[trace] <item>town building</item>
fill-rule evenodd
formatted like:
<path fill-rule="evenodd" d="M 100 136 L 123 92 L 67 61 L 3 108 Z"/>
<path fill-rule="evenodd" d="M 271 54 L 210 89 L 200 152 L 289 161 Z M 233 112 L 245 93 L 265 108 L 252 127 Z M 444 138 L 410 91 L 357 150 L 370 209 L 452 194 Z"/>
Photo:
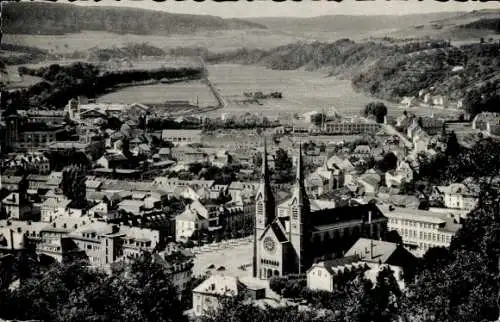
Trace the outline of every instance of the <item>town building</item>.
<path fill-rule="evenodd" d="M 12 192 L 6 197 L 2 200 L 2 205 L 4 209 L 8 219 L 25 220 L 28 218 L 31 213 L 32 209 L 31 203 L 28 202 L 28 200 L 21 200 L 22 197 L 23 196 L 16 192 Z"/>
<path fill-rule="evenodd" d="M 203 204 L 198 200 L 194 200 L 189 204 L 188 204 L 183 212 L 176 217 L 176 242 L 185 241 L 189 238 L 198 237 L 200 232 L 206 230 L 216 230 L 220 229 L 219 223 L 218 208 L 216 205 L 207 204 Z"/>
<path fill-rule="evenodd" d="M 351 256 L 349 257 L 344 257 L 326 261 L 323 261 L 313 264 L 307 272 L 307 286 L 310 290 L 333 292 L 335 289 L 335 277 L 347 271 L 359 270 L 360 271 L 368 270 L 368 265 L 364 262 L 360 261 L 358 256 Z"/>
<path fill-rule="evenodd" d="M 244 286 L 236 277 L 217 275 L 212 275 L 193 290 L 193 307 L 195 316 L 202 316 L 207 314 L 220 308 L 221 299 L 229 297 L 236 296 L 244 291 Z"/>
<path fill-rule="evenodd" d="M 192 272 L 194 255 L 189 250 L 181 248 L 178 244 L 173 243 L 169 243 L 163 251 L 153 253 L 153 260 L 166 268 L 171 281 L 173 285 L 177 290 L 180 298 L 183 291 L 188 285 L 192 277 Z"/>
<path fill-rule="evenodd" d="M 490 134 L 496 135 L 500 135 L 500 113 L 482 112 L 475 116 L 471 123 L 473 129 L 485 131 Z"/>
<path fill-rule="evenodd" d="M 406 248 L 412 252 L 415 256 L 422 256 L 429 248 L 436 247 L 448 247 L 453 237 L 461 227 L 459 216 L 448 214 L 408 208 L 404 208 L 389 206 L 383 206 L 385 216 L 388 218 L 388 231 L 396 230 L 401 237 Z"/>
<path fill-rule="evenodd" d="M 65 122 L 65 112 L 60 110 L 18 110 L 17 112 L 20 117 L 24 119 L 29 123 L 41 123 L 59 125 Z"/>
<path fill-rule="evenodd" d="M 305 188 L 304 182 L 301 147 L 299 147 L 296 178 L 292 191 L 292 197 L 279 205 L 276 210 L 275 198 L 270 183 L 267 162 L 263 162 L 261 181 L 255 200 L 256 204 L 253 264 L 253 276 L 262 279 L 266 279 L 277 275 L 281 276 L 294 273 L 305 273 L 311 266 L 315 257 L 319 257 L 329 254 L 341 253 L 349 248 L 357 238 L 364 236 L 380 236 L 386 231 L 387 219 L 375 205 L 371 204 L 349 207 L 326 208 L 314 209 L 315 201 L 310 200 Z M 264 143 L 264 155 L 268 154 Z"/>
<path fill-rule="evenodd" d="M 41 174 L 46 174 L 50 172 L 50 163 L 48 158 L 41 153 L 27 153 L 23 154 L 16 154 L 11 156 L 7 159 L 2 162 L 3 163 L 2 168 L 7 169 L 5 168 L 16 169 L 21 169 L 27 172 Z"/>
<path fill-rule="evenodd" d="M 332 135 L 337 134 L 375 134 L 381 129 L 381 125 L 372 120 L 370 120 L 363 118 L 353 118 L 349 119 L 343 119 L 335 121 L 325 123 L 323 129 L 323 133 Z"/>
<path fill-rule="evenodd" d="M 108 266 L 123 257 L 128 258 L 138 258 L 145 251 L 152 252 L 160 241 L 160 231 L 144 228 L 134 227 L 123 225 L 115 225 L 102 222 L 94 221 L 71 232 L 68 236 L 73 240 L 80 250 L 85 251 L 91 265 L 104 268 Z"/>
<path fill-rule="evenodd" d="M 10 192 L 18 192 L 21 194 L 25 194 L 28 188 L 28 182 L 25 177 L 17 176 L 2 175 L 0 178 L 1 188 L 2 188 Z"/>
<path fill-rule="evenodd" d="M 202 130 L 192 129 L 194 130 L 188 129 L 177 129 L 173 130 L 163 130 L 161 135 L 162 141 L 168 141 L 175 145 L 175 146 L 179 145 L 200 144 L 202 135 Z"/>
<path fill-rule="evenodd" d="M 416 258 L 402 246 L 397 244 L 383 241 L 361 238 L 346 252 L 345 257 L 316 263 L 307 271 L 307 287 L 310 289 L 331 292 L 335 291 L 335 278 L 340 275 L 345 273 L 358 271 L 364 273 L 365 278 L 369 278 L 375 285 L 377 276 L 381 269 L 388 268 L 392 271 L 400 289 L 404 289 L 405 285 L 405 271 L 411 273 L 413 268 L 416 264 Z"/>
<path fill-rule="evenodd" d="M 19 135 L 19 141 L 15 144 L 21 150 L 29 150 L 41 148 L 46 148 L 50 144 L 56 142 L 61 134 L 66 131 L 62 128 L 57 126 L 53 127 L 49 126 L 39 127 L 23 128 Z"/>
<path fill-rule="evenodd" d="M 467 185 L 463 183 L 454 183 L 447 186 L 438 186 L 434 188 L 434 192 L 442 198 L 445 207 L 455 209 L 470 211 L 474 209 L 478 201 L 480 191 L 479 186 L 473 185 Z"/>

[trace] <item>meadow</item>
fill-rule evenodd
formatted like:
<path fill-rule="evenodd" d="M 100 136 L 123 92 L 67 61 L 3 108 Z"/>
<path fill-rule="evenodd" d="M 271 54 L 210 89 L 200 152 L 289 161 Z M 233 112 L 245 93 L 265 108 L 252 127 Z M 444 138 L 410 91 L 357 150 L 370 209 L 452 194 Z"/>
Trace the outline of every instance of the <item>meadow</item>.
<path fill-rule="evenodd" d="M 285 118 L 296 113 L 304 113 L 309 111 L 328 112 L 333 109 L 345 116 L 359 115 L 367 103 L 374 101 L 381 101 L 387 105 L 389 112 L 389 116 L 399 116 L 403 111 L 398 104 L 374 98 L 362 93 L 354 91 L 350 81 L 331 77 L 320 71 L 306 71 L 302 69 L 288 71 L 268 69 L 262 66 L 226 64 L 207 65 L 210 80 L 225 98 L 228 104 L 226 109 L 209 112 L 210 116 L 219 116 L 223 113 L 229 115 L 235 115 L 247 113 L 255 113 L 272 118 Z M 266 93 L 277 91 L 282 92 L 284 98 L 262 100 L 263 105 L 253 104 L 243 104 L 237 101 L 243 100 L 243 92 L 256 92 L 257 90 Z M 431 108 L 424 109 L 413 109 L 412 113 L 420 115 L 446 116 L 457 112 Z"/>
<path fill-rule="evenodd" d="M 275 31 L 265 30 L 229 30 L 225 31 L 198 32 L 194 34 L 168 35 L 163 36 L 153 35 L 130 35 L 132 34 L 119 35 L 107 32 L 95 31 L 86 31 L 81 33 L 77 33 L 62 35 L 31 35 L 17 34 L 13 35 L 5 34 L 4 39 L 5 43 L 35 47 L 48 50 L 57 53 L 71 53 L 75 51 L 85 51 L 94 47 L 101 48 L 106 48 L 121 47 L 130 43 L 146 43 L 166 50 L 178 47 L 205 47 L 212 51 L 217 52 L 231 50 L 243 47 L 269 49 L 274 47 L 299 41 L 309 41 L 306 37 L 290 35 Z"/>
<path fill-rule="evenodd" d="M 162 84 L 146 85 L 125 87 L 109 93 L 102 96 L 97 99 L 98 102 L 111 102 L 129 104 L 136 102 L 147 104 L 148 103 L 162 103 L 168 100 L 188 100 L 191 104 L 196 105 L 198 99 L 199 107 L 213 106 L 217 106 L 217 101 L 210 90 L 207 85 L 199 81 L 192 81 L 188 82 L 184 82 L 171 84 Z"/>
<path fill-rule="evenodd" d="M 248 112 L 261 114 L 268 117 L 274 118 L 297 113 L 303 113 L 315 110 L 320 112 L 323 108 L 326 113 L 329 109 L 334 108 L 344 115 L 358 115 L 365 105 L 374 99 L 360 93 L 356 93 L 352 88 L 349 80 L 340 80 L 320 72 L 313 72 L 302 70 L 283 71 L 279 70 L 272 70 L 259 66 L 224 64 L 206 66 L 208 67 L 210 80 L 226 99 L 228 107 L 223 110 L 211 112 L 217 114 L 224 113 L 232 115 Z M 269 92 L 278 91 L 283 93 L 283 99 L 274 99 L 262 100 L 263 105 L 251 104 L 243 104 L 236 101 L 243 99 L 243 92 L 256 92 L 256 91 Z M 385 101 L 389 107 L 395 105 Z"/>

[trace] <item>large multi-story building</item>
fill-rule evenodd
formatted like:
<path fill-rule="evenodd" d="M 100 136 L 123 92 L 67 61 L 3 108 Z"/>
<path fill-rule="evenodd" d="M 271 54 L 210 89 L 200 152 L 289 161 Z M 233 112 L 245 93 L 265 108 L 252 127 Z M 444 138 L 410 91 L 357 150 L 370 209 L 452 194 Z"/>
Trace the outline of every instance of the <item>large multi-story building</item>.
<path fill-rule="evenodd" d="M 461 226 L 459 216 L 450 215 L 428 211 L 408 208 L 398 208 L 390 206 L 383 206 L 385 216 L 388 218 L 388 229 L 397 231 L 403 240 L 403 244 L 417 256 L 422 256 L 429 248 L 436 247 L 448 247 L 453 237 Z"/>
<path fill-rule="evenodd" d="M 381 129 L 381 125 L 372 120 L 360 119 L 345 120 L 329 122 L 324 124 L 323 132 L 330 134 L 375 134 Z"/>
<path fill-rule="evenodd" d="M 156 230 L 146 229 L 136 227 L 112 225 L 102 222 L 94 222 L 87 225 L 80 227 L 69 234 L 69 237 L 73 240 L 80 250 L 84 250 L 92 266 L 106 267 L 122 257 L 133 258 L 137 258 L 145 251 L 153 251 L 160 241 L 160 232 Z"/>
<path fill-rule="evenodd" d="M 201 143 L 202 131 L 197 129 L 177 129 L 173 130 L 163 130 L 161 136 L 163 141 L 167 141 L 171 142 L 175 145 L 180 145 L 197 144 Z"/>
<path fill-rule="evenodd" d="M 368 236 L 380 236 L 386 231 L 387 219 L 375 204 L 370 204 L 351 207 L 329 208 L 314 209 L 313 204 L 307 195 L 304 182 L 301 147 L 299 151 L 297 162 L 297 174 L 290 199 L 280 204 L 279 211 L 276 211 L 275 198 L 271 189 L 266 158 L 264 158 L 261 181 L 255 200 L 256 204 L 253 265 L 253 276 L 262 279 L 266 279 L 276 275 L 285 275 L 293 273 L 303 274 L 310 268 L 315 257 L 320 257 L 328 255 L 339 254 L 348 249 L 359 237 Z M 264 147 L 264 156 L 268 150 Z"/>
<path fill-rule="evenodd" d="M 57 141 L 58 135 L 64 132 L 64 129 L 60 127 L 47 127 L 45 128 L 39 128 L 25 129 L 20 133 L 19 138 L 17 145 L 21 149 L 28 149 L 44 148 L 48 145 Z"/>

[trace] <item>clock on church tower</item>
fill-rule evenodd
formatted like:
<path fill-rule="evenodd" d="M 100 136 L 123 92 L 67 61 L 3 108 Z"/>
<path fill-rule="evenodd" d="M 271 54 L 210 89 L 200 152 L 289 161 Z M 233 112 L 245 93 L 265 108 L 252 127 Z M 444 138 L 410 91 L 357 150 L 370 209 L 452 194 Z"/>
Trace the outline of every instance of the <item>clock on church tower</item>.
<path fill-rule="evenodd" d="M 264 239 L 264 246 L 265 250 L 269 253 L 274 253 L 276 249 L 276 245 L 274 240 L 270 237 L 269 236 Z"/>

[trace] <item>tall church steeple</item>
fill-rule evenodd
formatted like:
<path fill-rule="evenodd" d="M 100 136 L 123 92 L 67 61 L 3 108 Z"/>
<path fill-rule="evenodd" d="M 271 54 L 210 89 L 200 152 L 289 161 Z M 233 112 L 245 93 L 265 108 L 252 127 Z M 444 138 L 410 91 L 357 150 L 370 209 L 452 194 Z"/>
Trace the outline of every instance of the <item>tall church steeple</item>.
<path fill-rule="evenodd" d="M 264 149 L 262 157 L 262 169 L 260 183 L 255 200 L 256 204 L 255 221 L 254 243 L 253 266 L 253 276 L 256 277 L 259 275 L 259 267 L 258 258 L 259 258 L 257 242 L 262 235 L 267 226 L 271 224 L 276 219 L 276 208 L 275 199 L 270 182 L 268 164 L 267 144 L 264 137 Z"/>
<path fill-rule="evenodd" d="M 297 197 L 298 204 L 303 205 L 309 208 L 309 200 L 306 192 L 304 180 L 303 165 L 302 145 L 299 141 L 299 145 L 296 166 L 296 174 L 294 186 L 294 191 L 293 195 Z"/>
<path fill-rule="evenodd" d="M 266 226 L 270 224 L 274 221 L 275 217 L 275 200 L 270 181 L 269 174 L 268 160 L 267 145 L 266 139 L 264 137 L 264 149 L 262 157 L 262 167 L 260 183 L 259 189 L 258 189 L 256 201 L 260 200 L 264 202 L 264 211 L 265 209 L 264 218 L 265 216 L 264 225 Z"/>
<path fill-rule="evenodd" d="M 309 267 L 309 260 L 308 255 L 305 250 L 310 242 L 311 227 L 310 226 L 310 203 L 306 191 L 304 181 L 303 165 L 301 143 L 299 143 L 299 146 L 296 165 L 296 176 L 292 194 L 291 211 L 291 216 L 290 221 L 291 225 L 290 234 L 290 240 L 295 251 L 296 257 L 296 272 L 300 274 L 305 272 Z"/>

